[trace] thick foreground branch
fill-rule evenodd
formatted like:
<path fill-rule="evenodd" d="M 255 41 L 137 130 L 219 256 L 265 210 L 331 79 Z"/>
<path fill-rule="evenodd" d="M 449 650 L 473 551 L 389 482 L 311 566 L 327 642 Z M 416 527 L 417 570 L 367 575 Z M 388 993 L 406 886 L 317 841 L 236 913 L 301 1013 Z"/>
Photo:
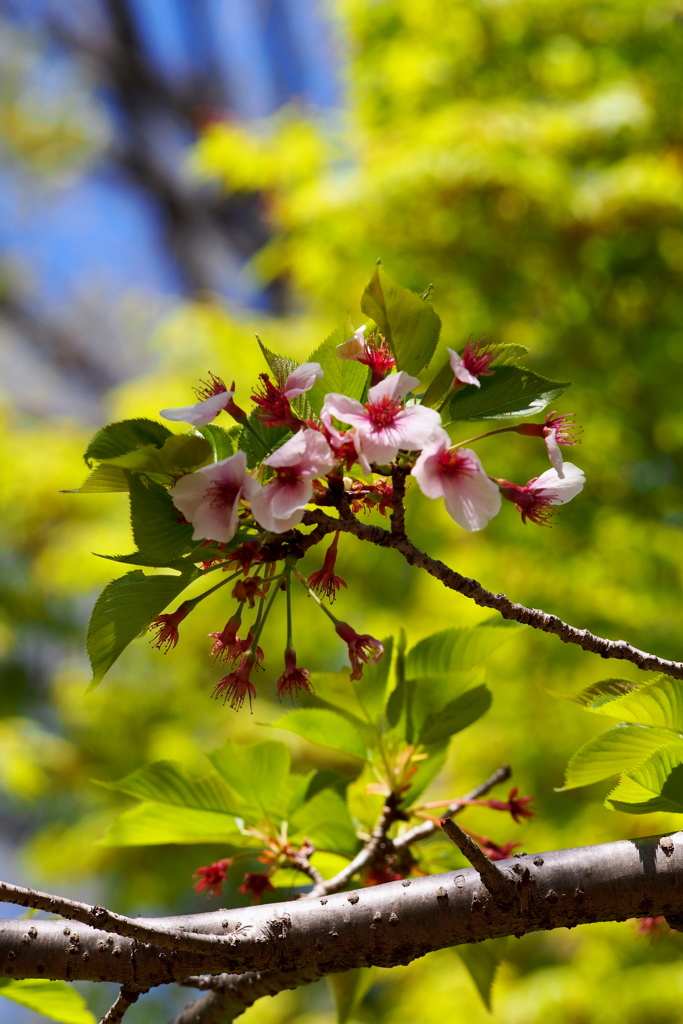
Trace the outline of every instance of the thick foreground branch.
<path fill-rule="evenodd" d="M 503 617 L 558 636 L 562 642 L 575 644 L 587 651 L 611 659 L 625 660 L 645 671 L 657 671 L 678 679 L 683 679 L 683 663 L 668 660 L 638 649 L 623 640 L 612 641 L 592 634 L 589 630 L 573 627 L 554 615 L 513 602 L 503 593 L 495 594 L 485 588 L 476 580 L 463 576 L 439 560 L 432 558 L 417 548 L 404 533 L 392 533 L 377 526 L 364 524 L 355 519 L 347 520 L 332 519 L 323 512 L 316 510 L 306 512 L 303 520 L 306 525 L 329 526 L 329 530 L 347 532 L 378 546 L 397 550 L 410 564 L 425 570 L 449 588 L 471 599 L 480 606 L 495 609 Z"/>
<path fill-rule="evenodd" d="M 593 922 L 662 915 L 679 918 L 683 915 L 683 832 L 669 836 L 632 840 L 520 857 L 498 862 L 498 867 L 516 884 L 516 894 L 510 905 L 497 905 L 473 868 L 316 898 L 181 917 L 137 921 L 140 927 L 159 934 L 222 935 L 223 943 L 208 943 L 194 951 L 170 949 L 128 938 L 114 936 L 94 927 L 46 920 L 7 920 L 0 922 L 0 977 L 114 981 L 134 991 L 186 978 L 190 975 L 276 971 L 297 972 L 314 966 L 320 975 L 370 965 L 388 967 L 407 963 L 436 949 L 502 936 Z"/>

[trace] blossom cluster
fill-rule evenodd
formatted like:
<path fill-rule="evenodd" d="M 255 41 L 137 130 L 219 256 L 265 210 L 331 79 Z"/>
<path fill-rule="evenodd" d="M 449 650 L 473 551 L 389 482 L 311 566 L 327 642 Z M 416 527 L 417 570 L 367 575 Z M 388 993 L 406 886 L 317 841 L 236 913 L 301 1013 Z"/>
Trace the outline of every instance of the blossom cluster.
<path fill-rule="evenodd" d="M 364 664 L 382 656 L 382 644 L 334 618 L 316 594 L 333 601 L 344 580 L 335 574 L 338 533 L 327 553 L 323 567 L 305 581 L 290 559 L 279 577 L 272 560 L 261 564 L 262 548 L 303 523 L 309 505 L 332 505 L 351 514 L 374 507 L 384 514 L 403 500 L 402 492 L 394 501 L 393 484 L 396 471 L 413 478 L 426 498 L 443 499 L 447 514 L 465 530 L 480 531 L 500 511 L 503 499 L 514 503 L 524 521 L 544 525 L 557 507 L 571 500 L 583 487 L 585 477 L 579 468 L 563 459 L 560 447 L 577 443 L 571 417 L 550 413 L 543 422 L 502 427 L 479 437 L 507 431 L 543 439 L 551 467 L 522 486 L 488 474 L 469 442 L 453 443 L 439 411 L 421 400 L 418 378 L 400 369 L 384 336 L 363 326 L 336 350 L 340 359 L 357 361 L 370 367 L 370 385 L 361 400 L 338 392 L 326 392 L 319 415 L 313 415 L 304 397 L 325 375 L 319 362 L 306 362 L 274 381 L 265 373 L 251 397 L 255 407 L 252 418 L 235 402 L 235 384 L 229 388 L 213 373 L 197 392 L 198 401 L 189 406 L 161 410 L 162 417 L 202 429 L 224 412 L 264 445 L 254 426 L 254 417 L 264 428 L 286 428 L 287 438 L 274 450 L 266 448 L 259 464 L 250 468 L 245 450 L 179 476 L 169 492 L 180 521 L 193 525 L 192 540 L 227 547 L 223 568 L 238 565 L 243 576 L 233 592 L 240 606 L 221 632 L 211 633 L 213 658 L 237 666 L 217 684 L 215 693 L 236 708 L 256 694 L 252 678 L 262 659 L 258 641 L 265 617 L 279 588 L 289 591 L 293 574 L 304 584 L 332 620 L 337 634 L 347 643 L 353 679 L 360 678 Z M 461 354 L 448 349 L 452 381 L 448 397 L 465 388 L 481 388 L 480 378 L 492 375 L 498 349 L 481 341 L 468 343 Z M 311 689 L 309 671 L 297 667 L 289 622 L 284 674 L 277 681 L 280 697 Z M 156 617 L 156 645 L 168 649 L 178 641 L 177 626 L 194 604 L 186 601 L 174 614 Z M 238 635 L 245 603 L 251 607 L 260 600 L 258 618 L 243 640 Z M 257 536 L 233 548 L 229 547 L 242 525 L 256 529 Z M 253 562 L 259 564 L 253 576 L 247 575 Z"/>

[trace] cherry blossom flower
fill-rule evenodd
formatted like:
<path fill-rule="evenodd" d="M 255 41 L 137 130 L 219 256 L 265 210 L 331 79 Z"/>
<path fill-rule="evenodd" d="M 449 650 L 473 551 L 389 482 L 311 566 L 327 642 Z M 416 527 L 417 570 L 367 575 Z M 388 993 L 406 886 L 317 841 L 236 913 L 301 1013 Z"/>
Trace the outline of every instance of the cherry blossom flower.
<path fill-rule="evenodd" d="M 497 348 L 491 346 L 490 342 L 481 347 L 483 341 L 483 337 L 474 342 L 470 339 L 465 346 L 462 357 L 452 349 L 448 348 L 450 366 L 455 376 L 454 385 L 469 384 L 479 387 L 481 386 L 478 377 L 484 375 L 492 375 L 493 371 L 488 368 L 498 355 Z"/>
<path fill-rule="evenodd" d="M 441 424 L 440 414 L 435 410 L 419 405 L 403 407 L 402 400 L 408 392 L 419 384 L 419 380 L 400 370 L 369 389 L 365 405 L 342 394 L 330 393 L 325 398 L 321 415 L 323 422 L 328 429 L 334 430 L 330 421 L 333 416 L 354 428 L 352 435 L 359 463 L 366 474 L 371 472 L 370 463 L 384 464 L 394 459 L 400 450 L 421 450 Z"/>
<path fill-rule="evenodd" d="M 337 531 L 326 553 L 323 565 L 321 569 L 312 573 L 308 581 L 312 588 L 320 594 L 325 594 L 332 604 L 335 600 L 337 590 L 341 587 L 347 588 L 346 582 L 340 577 L 334 574 L 338 546 L 339 534 Z"/>
<path fill-rule="evenodd" d="M 222 885 L 226 880 L 228 872 L 234 861 L 234 859 L 225 858 L 218 861 L 210 865 L 198 868 L 193 877 L 198 879 L 194 887 L 195 892 L 199 894 L 207 889 L 207 896 L 220 896 L 222 891 Z"/>
<path fill-rule="evenodd" d="M 242 604 L 247 602 L 250 608 L 254 608 L 256 598 L 262 599 L 266 596 L 262 588 L 265 581 L 257 576 L 246 578 L 237 582 L 231 595 Z"/>
<path fill-rule="evenodd" d="M 149 628 L 158 630 L 156 638 L 151 641 L 153 646 L 159 649 L 165 648 L 164 654 L 177 645 L 179 638 L 178 626 L 192 609 L 192 602 L 186 602 L 182 603 L 174 613 L 160 615 L 153 620 Z"/>
<path fill-rule="evenodd" d="M 636 920 L 635 922 L 638 934 L 642 937 L 648 939 L 648 944 L 651 944 L 654 939 L 659 937 L 664 933 L 670 930 L 664 915 L 652 917 L 644 917 Z"/>
<path fill-rule="evenodd" d="M 547 520 L 554 512 L 552 507 L 567 503 L 583 489 L 585 478 L 583 471 L 568 461 L 563 466 L 563 476 L 559 475 L 554 467 L 546 471 L 539 477 L 530 480 L 526 486 L 522 487 L 501 479 L 495 481 L 499 486 L 502 497 L 513 502 L 520 513 L 525 524 L 527 519 L 539 525 L 546 525 Z"/>
<path fill-rule="evenodd" d="M 358 680 L 362 677 L 363 667 L 361 663 L 375 663 L 380 659 L 384 651 L 384 646 L 380 641 L 367 634 L 357 634 L 349 624 L 338 621 L 335 626 L 336 632 L 348 646 L 349 659 L 351 663 L 352 671 L 350 679 L 354 681 Z"/>
<path fill-rule="evenodd" d="M 233 382 L 232 390 L 228 390 L 222 379 L 210 373 L 208 381 L 201 381 L 202 387 L 194 389 L 199 401 L 192 406 L 164 409 L 160 411 L 160 415 L 168 420 L 184 422 L 198 427 L 211 423 L 222 410 L 229 410 L 234 414 L 235 410 L 244 420 L 245 414 L 235 404 L 233 400 L 235 391 Z M 236 419 L 241 418 L 237 414 Z"/>
<path fill-rule="evenodd" d="M 215 686 L 212 696 L 217 699 L 222 696 L 224 705 L 229 701 L 232 709 L 239 710 L 243 705 L 247 696 L 252 710 L 252 700 L 256 697 L 256 688 L 250 680 L 250 676 L 257 663 L 257 655 L 250 652 L 242 655 L 237 669 L 221 679 Z"/>
<path fill-rule="evenodd" d="M 237 530 L 239 506 L 242 499 L 251 500 L 260 492 L 260 486 L 247 472 L 246 456 L 241 450 L 232 456 L 183 476 L 169 492 L 174 504 L 194 527 L 193 539 L 208 539 L 224 543 L 232 539 Z"/>
<path fill-rule="evenodd" d="M 233 660 L 230 655 L 231 650 L 237 639 L 237 633 L 241 624 L 242 612 L 241 605 L 238 610 L 228 621 L 222 631 L 208 634 L 207 638 L 214 640 L 211 650 L 210 655 L 214 660 L 214 665 L 217 660 Z"/>
<path fill-rule="evenodd" d="M 510 790 L 507 801 L 501 801 L 494 799 L 481 800 L 477 802 L 482 806 L 486 806 L 492 809 L 502 811 L 506 811 L 510 813 L 515 823 L 519 823 L 521 818 L 529 819 L 534 817 L 534 812 L 529 808 L 526 805 L 533 801 L 533 797 L 518 797 L 518 787 L 516 786 Z"/>
<path fill-rule="evenodd" d="M 512 850 L 522 845 L 518 842 L 516 843 L 510 842 L 503 844 L 498 844 L 488 837 L 478 835 L 472 832 L 467 833 L 474 839 L 480 847 L 483 853 L 492 861 L 497 861 L 507 859 L 512 855 Z"/>
<path fill-rule="evenodd" d="M 559 415 L 554 412 L 547 415 L 544 424 L 535 424 L 531 423 L 521 424 L 516 427 L 516 432 L 523 435 L 542 437 L 551 463 L 561 479 L 564 475 L 563 468 L 563 458 L 559 445 L 571 446 L 579 443 L 576 433 L 579 428 L 571 421 L 574 414 L 565 414 Z"/>
<path fill-rule="evenodd" d="M 251 500 L 252 513 L 259 525 L 273 533 L 283 533 L 300 523 L 305 509 L 313 494 L 313 479 L 326 475 L 334 468 L 338 460 L 323 434 L 315 430 L 307 428 L 298 432 L 262 463 L 275 469 L 275 477 L 261 489 Z"/>
<path fill-rule="evenodd" d="M 306 669 L 297 667 L 296 652 L 290 648 L 285 651 L 285 670 L 277 682 L 277 693 L 280 700 L 284 696 L 294 697 L 301 689 L 312 693 L 312 687 L 310 681 L 310 672 Z"/>
<path fill-rule="evenodd" d="M 423 493 L 430 498 L 444 498 L 447 512 L 463 528 L 470 531 L 481 530 L 500 511 L 501 499 L 498 487 L 487 476 L 476 453 L 470 449 L 451 449 L 451 441 L 445 430 L 440 429 L 433 439 L 422 451 L 411 472 L 416 478 Z"/>
<path fill-rule="evenodd" d="M 252 892 L 254 904 L 258 904 L 264 891 L 275 892 L 276 890 L 270 881 L 269 876 L 264 873 L 259 873 L 247 872 L 244 876 L 243 883 L 239 886 L 237 891 L 244 895 Z"/>
<path fill-rule="evenodd" d="M 312 387 L 317 379 L 323 378 L 324 372 L 320 364 L 313 362 L 305 362 L 295 369 L 289 374 L 283 384 L 273 384 L 266 373 L 259 374 L 261 382 L 260 391 L 255 391 L 252 395 L 252 399 L 258 407 L 256 414 L 263 425 L 269 427 L 286 426 L 296 432 L 302 428 L 303 422 L 293 412 L 290 406 L 290 401 L 302 395 Z"/>
<path fill-rule="evenodd" d="M 395 358 L 391 352 L 385 338 L 379 334 L 380 341 L 377 345 L 377 335 L 373 332 L 367 340 L 365 336 L 366 324 L 355 331 L 352 337 L 337 347 L 337 352 L 340 358 L 350 360 L 355 360 L 369 366 L 371 370 L 371 387 L 383 380 L 396 364 Z"/>

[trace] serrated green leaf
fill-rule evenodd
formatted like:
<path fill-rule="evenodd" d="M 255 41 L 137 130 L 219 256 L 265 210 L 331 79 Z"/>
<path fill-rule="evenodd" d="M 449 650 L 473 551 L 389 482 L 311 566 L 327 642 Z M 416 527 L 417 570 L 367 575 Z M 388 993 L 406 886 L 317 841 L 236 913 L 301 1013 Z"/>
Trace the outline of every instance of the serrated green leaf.
<path fill-rule="evenodd" d="M 683 682 L 663 675 L 651 683 L 642 684 L 638 689 L 609 701 L 598 704 L 594 702 L 589 709 L 595 713 L 623 721 L 654 726 L 661 726 L 683 732 Z"/>
<path fill-rule="evenodd" d="M 246 454 L 248 467 L 250 469 L 259 464 L 280 445 L 283 440 L 290 432 L 289 428 L 283 427 L 268 428 L 263 426 L 253 411 L 249 417 L 249 428 L 243 426 L 238 436 L 238 448 Z"/>
<path fill-rule="evenodd" d="M 554 694 L 579 704 L 590 710 L 595 710 L 605 703 L 610 702 L 620 697 L 639 689 L 640 684 L 622 679 L 611 678 L 596 683 L 575 694 L 570 695 Z"/>
<path fill-rule="evenodd" d="M 128 479 L 124 470 L 106 464 L 99 466 L 90 474 L 79 488 L 67 490 L 59 493 L 99 493 L 124 492 L 128 490 Z"/>
<path fill-rule="evenodd" d="M 527 369 L 516 366 L 500 366 L 489 376 L 481 376 L 479 388 L 469 385 L 457 390 L 450 403 L 449 410 L 451 421 L 511 418 L 537 415 L 551 402 L 556 400 L 571 384 L 545 378 Z"/>
<path fill-rule="evenodd" d="M 387 701 L 385 713 L 390 727 L 398 728 L 402 718 L 404 726 L 403 735 L 408 731 L 412 733 L 412 725 L 408 700 L 408 692 L 406 686 L 406 638 L 405 629 L 401 628 L 396 649 L 395 670 L 395 685 Z"/>
<path fill-rule="evenodd" d="M 112 782 L 93 780 L 101 787 L 125 793 L 139 799 L 191 808 L 215 811 L 234 814 L 237 801 L 234 791 L 216 771 L 195 778 L 189 775 L 184 765 L 180 762 L 164 760 L 152 763 L 132 773 L 120 780 Z"/>
<path fill-rule="evenodd" d="M 491 366 L 495 368 L 504 365 L 513 365 L 521 358 L 527 354 L 529 350 L 526 346 L 515 344 L 502 344 L 497 347 L 497 354 Z"/>
<path fill-rule="evenodd" d="M 483 624 L 471 627 L 459 627 L 441 631 L 422 640 L 409 651 L 406 660 L 406 678 L 431 677 L 470 670 L 499 647 L 513 639 L 522 627 L 512 623 L 504 628 Z"/>
<path fill-rule="evenodd" d="M 197 542 L 192 542 L 193 528 L 192 524 L 179 522 L 180 514 L 167 490 L 153 481 L 140 479 L 129 473 L 131 527 L 134 539 L 141 554 L 159 566 L 165 566 L 197 546 Z"/>
<path fill-rule="evenodd" d="M 229 739 L 222 746 L 208 755 L 209 760 L 231 788 L 242 800 L 240 814 L 245 820 L 257 823 L 265 818 L 272 823 L 280 823 L 286 812 L 289 781 L 290 753 L 286 744 L 276 741 L 268 741 L 251 745 L 240 745 Z"/>
<path fill-rule="evenodd" d="M 257 341 L 263 355 L 270 370 L 279 386 L 283 387 L 287 378 L 291 372 L 296 369 L 298 365 L 297 361 L 289 357 L 282 356 L 268 349 L 257 335 Z"/>
<path fill-rule="evenodd" d="M 401 798 L 401 807 L 410 808 L 436 777 L 444 765 L 448 751 L 449 741 L 432 745 L 426 748 L 427 758 L 416 762 L 418 766 L 415 774 L 411 779 L 410 787 Z"/>
<path fill-rule="evenodd" d="M 321 746 L 341 751 L 361 760 L 366 758 L 366 745 L 356 729 L 347 719 L 329 709 L 298 709 L 288 713 L 271 723 L 272 727 L 289 731 Z"/>
<path fill-rule="evenodd" d="M 358 730 L 362 729 L 366 718 L 364 709 L 358 698 L 358 694 L 349 682 L 349 669 L 334 673 L 311 673 L 311 680 L 314 692 L 310 694 L 301 694 L 300 701 L 303 707 L 321 707 L 333 708 L 351 722 Z"/>
<path fill-rule="evenodd" d="M 422 404 L 428 407 L 435 407 L 442 401 L 452 386 L 454 378 L 454 373 L 450 366 L 450 362 L 447 361 L 439 370 L 428 387 L 422 399 Z"/>
<path fill-rule="evenodd" d="M 237 425 L 229 430 L 215 424 L 208 424 L 200 428 L 196 428 L 203 438 L 209 442 L 213 451 L 214 461 L 218 462 L 233 455 L 237 450 L 239 433 L 241 428 Z"/>
<path fill-rule="evenodd" d="M 327 980 L 332 993 L 337 1011 L 337 1024 L 345 1024 L 353 1012 L 360 1004 L 374 981 L 377 971 L 376 967 L 357 968 L 341 973 L 327 975 Z"/>
<path fill-rule="evenodd" d="M 683 740 L 660 748 L 634 768 L 623 775 L 618 785 L 608 796 L 605 801 L 606 806 L 628 813 L 650 813 L 656 811 L 683 813 Z"/>
<path fill-rule="evenodd" d="M 415 376 L 429 364 L 438 343 L 441 321 L 431 305 L 417 294 L 394 283 L 384 271 L 381 265 L 377 265 L 371 279 L 362 296 L 361 309 L 376 322 L 380 334 L 384 335 L 395 356 L 397 368 Z"/>
<path fill-rule="evenodd" d="M 113 581 L 105 588 L 95 604 L 88 628 L 86 646 L 93 672 L 92 688 L 97 685 L 128 645 L 145 630 L 150 624 L 192 581 L 199 573 L 194 568 L 178 575 L 164 575 L 146 576 L 139 570 L 133 570 L 121 578 Z"/>
<path fill-rule="evenodd" d="M 307 837 L 317 849 L 354 856 L 360 845 L 345 800 L 333 789 L 326 789 L 319 792 L 292 814 L 289 821 L 288 834 L 294 842 L 302 841 Z"/>
<path fill-rule="evenodd" d="M 307 394 L 310 407 L 316 415 L 320 414 L 325 396 L 329 393 L 340 393 L 361 401 L 370 373 L 369 367 L 354 360 L 341 359 L 337 352 L 337 346 L 347 340 L 355 331 L 348 316 L 343 323 L 331 333 L 319 347 L 306 360 L 319 363 L 325 375 L 316 381 Z"/>
<path fill-rule="evenodd" d="M 212 460 L 213 452 L 210 443 L 203 437 L 196 433 L 192 434 L 173 435 L 166 440 L 161 448 L 151 445 L 145 446 L 107 460 L 107 464 L 136 472 L 143 472 L 173 478 L 180 474 L 188 473 Z"/>
<path fill-rule="evenodd" d="M 158 560 L 146 557 L 140 552 L 135 552 L 125 555 L 110 555 L 93 552 L 93 556 L 124 564 L 128 564 L 145 567 L 160 567 Z M 192 557 L 183 559 L 171 560 L 164 563 L 163 567 L 176 569 L 182 571 L 192 565 Z M 203 552 L 202 558 L 207 557 Z"/>
<path fill-rule="evenodd" d="M 419 743 L 424 744 L 430 744 L 440 742 L 463 730 L 476 721 L 490 708 L 492 700 L 491 692 L 484 684 L 468 690 L 452 701 L 448 703 L 436 714 L 429 717 L 425 722 L 419 734 Z"/>
<path fill-rule="evenodd" d="M 559 791 L 585 786 L 628 770 L 637 765 L 659 748 L 675 742 L 680 742 L 682 738 L 680 734 L 672 730 L 641 725 L 632 725 L 620 724 L 585 743 L 571 758 L 566 769 L 565 784 Z"/>
<path fill-rule="evenodd" d="M 46 979 L 27 979 L 17 980 L 6 978 L 0 978 L 0 995 L 12 1001 L 61 1024 L 96 1024 L 95 1016 L 89 1011 L 82 996 L 66 982 Z"/>
<path fill-rule="evenodd" d="M 387 688 L 389 683 L 391 668 L 394 642 L 391 636 L 382 641 L 385 650 L 379 661 L 367 664 L 364 668 L 362 679 L 352 682 L 359 703 L 369 724 L 376 723 L 385 705 Z"/>
<path fill-rule="evenodd" d="M 103 461 L 122 455 L 139 447 L 152 445 L 160 448 L 173 433 L 160 422 L 145 418 L 137 418 L 112 423 L 100 429 L 90 441 L 84 455 L 84 460 L 89 467 L 92 459 Z"/>
<path fill-rule="evenodd" d="M 491 1011 L 491 998 L 493 985 L 497 970 L 505 955 L 508 939 L 506 937 L 455 947 L 455 950 L 469 973 L 487 1009 Z"/>
<path fill-rule="evenodd" d="M 240 849 L 258 849 L 263 846 L 263 842 L 240 832 L 233 816 L 217 811 L 210 811 L 151 801 L 141 803 L 121 814 L 109 827 L 98 845 L 107 846 L 149 846 L 171 844 L 183 845 L 187 844 L 219 842 Z"/>

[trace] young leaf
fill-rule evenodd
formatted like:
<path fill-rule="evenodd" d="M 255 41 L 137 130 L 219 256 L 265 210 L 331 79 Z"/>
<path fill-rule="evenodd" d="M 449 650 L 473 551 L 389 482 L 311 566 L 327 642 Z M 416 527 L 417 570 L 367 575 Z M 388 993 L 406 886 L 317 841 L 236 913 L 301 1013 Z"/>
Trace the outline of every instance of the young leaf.
<path fill-rule="evenodd" d="M 588 741 L 571 758 L 567 766 L 564 786 L 558 792 L 591 784 L 633 768 L 659 748 L 675 742 L 680 742 L 682 738 L 679 733 L 666 729 L 637 725 L 620 724 Z"/>
<path fill-rule="evenodd" d="M 149 846 L 171 844 L 187 844 L 220 842 L 238 848 L 260 848 L 264 843 L 241 833 L 233 816 L 217 811 L 211 811 L 157 802 L 145 801 L 119 815 L 109 827 L 98 845 L 105 846 Z"/>
<path fill-rule="evenodd" d="M 445 630 L 432 635 L 422 640 L 409 651 L 406 661 L 406 677 L 411 679 L 427 676 L 437 677 L 443 674 L 466 671 L 471 669 L 499 647 L 514 638 L 521 627 L 510 624 L 504 628 L 484 624 L 471 627 L 459 627 Z"/>
<path fill-rule="evenodd" d="M 298 709 L 288 713 L 271 723 L 273 727 L 289 731 L 321 746 L 341 751 L 363 761 L 366 756 L 366 746 L 358 732 L 348 720 L 328 709 Z"/>
<path fill-rule="evenodd" d="M 276 741 L 268 741 L 250 745 L 240 745 L 229 739 L 221 747 L 209 754 L 208 758 L 222 777 L 242 801 L 240 815 L 250 821 L 261 821 L 265 818 L 273 823 L 282 821 L 287 805 L 287 791 L 290 763 L 290 751 L 284 743 Z"/>
<path fill-rule="evenodd" d="M 368 968 L 355 968 L 342 973 L 328 975 L 327 980 L 333 995 L 337 1011 L 337 1024 L 345 1024 L 353 1012 L 360 1004 L 374 981 L 377 971 L 376 967 Z"/>
<path fill-rule="evenodd" d="M 657 811 L 683 813 L 683 740 L 658 749 L 649 757 L 624 775 L 617 786 L 606 798 L 605 804 L 613 809 L 636 814 Z"/>
<path fill-rule="evenodd" d="M 395 686 L 388 699 L 386 707 L 386 716 L 390 727 L 396 728 L 403 717 L 405 726 L 403 733 L 412 732 L 412 724 L 410 720 L 410 704 L 408 691 L 406 685 L 406 638 L 405 631 L 401 629 L 396 649 L 395 670 Z"/>
<path fill-rule="evenodd" d="M 238 436 L 238 448 L 246 453 L 248 466 L 252 468 L 257 465 L 278 446 L 290 431 L 286 426 L 272 428 L 264 427 L 256 416 L 254 411 L 249 417 L 249 428 L 243 426 Z"/>
<path fill-rule="evenodd" d="M 487 1009 L 491 1011 L 491 997 L 493 984 L 497 970 L 505 955 L 507 943 L 507 937 L 492 939 L 481 942 L 455 947 L 455 951 L 459 956 L 470 975 Z"/>
<path fill-rule="evenodd" d="M 491 692 L 484 684 L 466 691 L 454 700 L 445 705 L 438 714 L 429 717 L 420 731 L 419 740 L 420 744 L 430 744 L 442 741 L 463 730 L 476 721 L 490 708 L 492 700 Z"/>
<path fill-rule="evenodd" d="M 93 552 L 96 557 L 114 561 L 119 563 L 147 567 L 152 567 L 156 568 L 160 567 L 158 559 L 147 557 L 138 551 L 125 555 L 110 555 Z M 181 572 L 192 565 L 192 556 L 184 559 L 169 560 L 163 563 L 163 567 L 175 569 Z"/>
<path fill-rule="evenodd" d="M 329 393 L 341 393 L 357 400 L 362 398 L 370 372 L 369 367 L 354 360 L 342 359 L 337 352 L 337 346 L 341 344 L 353 334 L 353 325 L 347 317 L 343 324 L 333 331 L 317 349 L 309 356 L 308 361 L 320 363 L 325 375 L 316 381 L 312 388 L 307 392 L 308 401 L 312 410 L 316 415 L 320 414 L 325 396 Z"/>
<path fill-rule="evenodd" d="M 299 365 L 296 361 L 288 357 L 282 356 L 271 351 L 262 343 L 261 339 L 257 335 L 257 341 L 272 374 L 278 385 L 282 387 L 290 373 Z"/>
<path fill-rule="evenodd" d="M 18 979 L 0 978 L 0 995 L 12 1001 L 61 1024 L 96 1024 L 95 1017 L 88 1009 L 82 996 L 66 982 L 46 979 Z"/>
<path fill-rule="evenodd" d="M 401 807 L 408 808 L 414 804 L 435 778 L 444 765 L 448 751 L 449 742 L 446 741 L 429 746 L 426 751 L 428 757 L 417 762 L 417 772 L 412 776 L 410 788 L 401 797 Z"/>
<path fill-rule="evenodd" d="M 115 782 L 96 781 L 98 786 L 128 794 L 142 800 L 153 801 L 183 807 L 223 812 L 233 814 L 239 798 L 216 771 L 197 778 L 190 777 L 183 763 L 172 761 L 159 761 L 146 766 Z"/>
<path fill-rule="evenodd" d="M 160 448 L 168 438 L 172 436 L 172 432 L 162 424 L 156 421 L 144 418 L 140 418 L 116 422 L 101 428 L 91 440 L 84 454 L 84 460 L 89 467 L 94 459 L 104 461 L 131 451 L 141 446 L 153 445 Z"/>
<path fill-rule="evenodd" d="M 319 792 L 290 816 L 288 831 L 290 839 L 295 842 L 303 842 L 304 837 L 309 839 L 317 849 L 354 856 L 358 849 L 359 841 L 345 801 L 338 793 L 330 789 L 326 789 Z"/>
<path fill-rule="evenodd" d="M 213 451 L 214 461 L 218 462 L 233 455 L 237 450 L 237 440 L 241 428 L 237 425 L 229 430 L 212 423 L 196 429 L 208 441 L 211 446 Z"/>
<path fill-rule="evenodd" d="M 384 707 L 392 662 L 393 644 L 393 637 L 388 637 L 382 641 L 385 650 L 379 661 L 365 666 L 362 679 L 353 683 L 358 701 L 369 724 L 374 724 L 379 717 Z"/>
<path fill-rule="evenodd" d="M 422 404 L 428 407 L 435 407 L 442 401 L 453 384 L 454 374 L 449 362 L 446 362 L 437 373 L 429 385 L 422 400 Z"/>
<path fill-rule="evenodd" d="M 595 713 L 624 721 L 654 726 L 661 726 L 683 732 L 683 682 L 667 676 L 662 676 L 651 683 L 645 683 L 636 690 L 610 701 L 591 705 L 589 709 Z"/>
<path fill-rule="evenodd" d="M 212 460 L 213 454 L 210 443 L 198 434 L 173 435 L 166 440 L 161 448 L 151 445 L 145 446 L 108 460 L 107 464 L 138 472 L 144 472 L 169 477 L 175 477 L 179 474 L 188 473 Z"/>
<path fill-rule="evenodd" d="M 583 690 L 566 698 L 585 707 L 589 710 L 595 710 L 602 705 L 626 694 L 638 690 L 641 684 L 622 679 L 610 678 L 591 685 Z M 566 696 L 559 694 L 552 694 L 558 696 Z"/>
<path fill-rule="evenodd" d="M 88 628 L 86 646 L 93 672 L 91 689 L 99 683 L 126 647 L 147 628 L 155 617 L 197 577 L 198 571 L 193 567 L 178 575 L 164 575 L 146 576 L 139 570 L 134 570 L 107 585 L 95 604 Z"/>
<path fill-rule="evenodd" d="M 178 522 L 181 517 L 166 489 L 153 481 L 141 479 L 129 473 L 131 524 L 134 538 L 141 554 L 153 561 L 158 566 L 164 566 L 196 547 L 198 542 L 192 542 L 193 524 Z"/>
<path fill-rule="evenodd" d="M 530 351 L 526 346 L 515 344 L 503 344 L 497 347 L 498 354 L 491 365 L 495 367 L 506 365 L 513 365 Z"/>
<path fill-rule="evenodd" d="M 99 466 L 90 474 L 79 488 L 63 491 L 59 493 L 95 493 L 124 492 L 128 490 L 128 479 L 124 470 L 106 464 Z"/>
<path fill-rule="evenodd" d="M 380 333 L 384 335 L 396 359 L 397 369 L 418 376 L 420 371 L 429 364 L 437 345 L 441 326 L 440 318 L 429 303 L 415 293 L 394 283 L 384 271 L 381 265 L 377 265 L 371 279 L 362 296 L 361 309 L 374 320 Z"/>
<path fill-rule="evenodd" d="M 489 376 L 481 376 L 479 389 L 470 384 L 458 390 L 450 401 L 449 409 L 451 421 L 464 420 L 501 419 L 537 415 L 551 402 L 556 400 L 570 385 L 545 378 L 529 370 L 516 366 L 500 366 Z"/>

